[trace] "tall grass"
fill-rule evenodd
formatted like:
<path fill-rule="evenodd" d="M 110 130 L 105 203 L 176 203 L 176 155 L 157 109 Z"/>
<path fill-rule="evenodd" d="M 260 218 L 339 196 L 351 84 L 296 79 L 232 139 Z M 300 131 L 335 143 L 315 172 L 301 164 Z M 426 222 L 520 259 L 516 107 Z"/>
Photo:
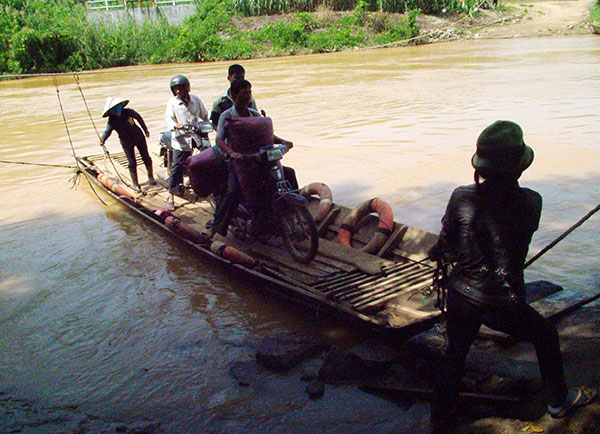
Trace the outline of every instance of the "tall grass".
<path fill-rule="evenodd" d="M 249 16 L 270 15 L 297 12 L 312 12 L 322 7 L 337 11 L 360 10 L 404 13 L 410 10 L 419 9 L 422 13 L 435 14 L 464 11 L 472 12 L 477 5 L 475 0 L 355 0 L 299 0 L 295 1 L 289 0 L 231 0 L 231 6 L 237 13 Z"/>

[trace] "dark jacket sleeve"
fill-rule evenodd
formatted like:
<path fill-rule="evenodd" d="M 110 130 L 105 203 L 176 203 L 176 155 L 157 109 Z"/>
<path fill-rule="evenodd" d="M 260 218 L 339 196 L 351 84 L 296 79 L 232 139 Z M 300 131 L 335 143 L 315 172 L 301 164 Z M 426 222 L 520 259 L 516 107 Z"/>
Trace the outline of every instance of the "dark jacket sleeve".
<path fill-rule="evenodd" d="M 430 248 L 428 253 L 431 260 L 438 261 L 441 259 L 444 254 L 452 251 L 456 245 L 457 239 L 457 231 L 458 229 L 456 220 L 457 204 L 460 195 L 458 189 L 453 192 L 449 201 L 446 207 L 445 213 L 442 219 L 442 227 L 436 243 Z"/>
<path fill-rule="evenodd" d="M 144 132 L 145 133 L 149 132 L 148 131 L 147 127 L 143 119 L 139 113 L 132 109 L 129 109 L 131 113 L 131 116 L 135 118 L 137 120 L 141 127 Z"/>
<path fill-rule="evenodd" d="M 114 128 L 112 126 L 109 119 L 109 121 L 107 123 L 105 130 L 102 134 L 100 138 L 102 142 L 105 142 L 111 134 Z"/>

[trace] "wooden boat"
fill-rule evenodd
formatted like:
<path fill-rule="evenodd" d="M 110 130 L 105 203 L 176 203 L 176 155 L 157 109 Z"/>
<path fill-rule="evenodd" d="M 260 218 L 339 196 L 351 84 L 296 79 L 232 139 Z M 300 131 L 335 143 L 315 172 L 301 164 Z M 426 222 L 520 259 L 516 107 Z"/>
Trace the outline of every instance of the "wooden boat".
<path fill-rule="evenodd" d="M 244 276 L 266 284 L 265 288 L 281 296 L 290 298 L 316 310 L 320 314 L 325 310 L 382 334 L 403 340 L 430 328 L 442 318 L 436 305 L 437 295 L 432 287 L 435 264 L 428 260 L 426 252 L 438 237 L 434 234 L 395 222 L 390 234 L 372 254 L 360 250 L 375 237 L 381 235 L 378 227 L 379 219 L 373 215 L 365 216 L 354 229 L 349 247 L 336 241 L 346 219 L 356 211 L 335 203 L 318 224 L 319 248 L 316 258 L 307 265 L 294 261 L 278 237 L 264 242 L 237 239 L 230 231 L 226 237 L 215 236 L 214 242 L 202 236 L 207 222 L 213 218 L 213 205 L 204 198 L 197 198 L 189 188 L 184 197 L 176 197 L 176 210 L 167 214 L 164 209 L 168 198 L 166 169 L 157 170 L 159 182 L 156 186 L 145 186 L 142 195 L 131 189 L 126 157 L 123 153 L 114 153 L 109 160 L 103 154 L 77 158 L 79 169 L 90 181 L 129 209 L 187 245 L 192 251 Z M 555 321 L 600 297 L 598 290 L 565 290 L 549 282 L 540 281 L 527 284 L 528 303 L 545 317 Z M 479 336 L 510 343 L 510 337 L 483 327 Z M 309 209 L 313 215 L 322 214 L 319 197 L 309 197 Z M 155 169 L 160 167 L 162 158 L 158 155 L 152 155 Z"/>
<path fill-rule="evenodd" d="M 230 231 L 225 238 L 216 234 L 212 243 L 200 234 L 206 230 L 206 223 L 213 218 L 213 207 L 209 201 L 196 197 L 190 189 L 183 197 L 175 197 L 176 208 L 170 220 L 166 222 L 164 209 L 168 198 L 165 168 L 156 170 L 159 183 L 155 186 L 145 186 L 141 195 L 130 188 L 126 159 L 124 153 L 115 153 L 107 160 L 104 155 L 93 155 L 77 159 L 81 171 L 93 183 L 131 210 L 182 242 L 198 254 L 216 261 L 244 275 L 265 283 L 268 289 L 316 309 L 321 313 L 325 310 L 359 323 L 380 333 L 390 333 L 401 338 L 410 336 L 429 328 L 440 319 L 440 312 L 436 306 L 437 296 L 431 285 L 436 265 L 427 260 L 427 249 L 436 241 L 436 235 L 394 221 L 391 233 L 373 255 L 360 250 L 378 231 L 378 217 L 368 214 L 353 231 L 351 248 L 336 241 L 340 227 L 352 209 L 335 203 L 317 226 L 319 237 L 319 248 L 316 258 L 308 264 L 302 264 L 293 260 L 278 237 L 265 242 L 238 239 Z M 319 208 L 319 197 L 309 197 L 309 208 L 313 216 Z M 155 169 L 161 165 L 156 155 L 153 155 Z M 225 253 L 224 245 L 231 250 Z"/>

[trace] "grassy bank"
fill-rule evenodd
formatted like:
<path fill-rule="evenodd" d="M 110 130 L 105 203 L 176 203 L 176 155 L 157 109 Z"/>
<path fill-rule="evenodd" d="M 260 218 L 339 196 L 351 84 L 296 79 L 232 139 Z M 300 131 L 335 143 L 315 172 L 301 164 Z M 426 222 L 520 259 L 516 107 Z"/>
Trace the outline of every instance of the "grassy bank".
<path fill-rule="evenodd" d="M 140 64 L 226 60 L 294 54 L 328 52 L 409 40 L 420 33 L 415 19 L 423 9 L 428 13 L 471 12 L 475 6 L 474 0 L 332 0 L 328 2 L 307 0 L 295 2 L 272 0 L 198 0 L 196 13 L 188 17 L 180 26 L 173 26 L 165 21 L 150 21 L 140 24 L 133 22 L 115 25 L 87 22 L 84 0 L 3 0 L 0 6 L 0 73 L 11 74 L 74 71 Z M 261 20 L 250 16 L 286 13 Z"/>
<path fill-rule="evenodd" d="M 590 22 L 599 26 L 600 26 L 600 0 L 596 0 L 594 4 L 590 9 Z"/>

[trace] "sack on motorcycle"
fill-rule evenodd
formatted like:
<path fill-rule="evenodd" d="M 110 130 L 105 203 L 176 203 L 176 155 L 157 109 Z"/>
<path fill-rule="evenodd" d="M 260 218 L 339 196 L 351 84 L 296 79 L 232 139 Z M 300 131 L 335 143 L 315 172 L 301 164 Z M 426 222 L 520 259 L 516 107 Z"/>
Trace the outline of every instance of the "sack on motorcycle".
<path fill-rule="evenodd" d="M 227 183 L 227 172 L 226 167 L 218 154 L 219 151 L 213 146 L 202 151 L 188 158 L 186 162 L 186 171 L 188 175 L 192 189 L 199 197 L 206 197 L 212 193 L 218 195 Z"/>
<path fill-rule="evenodd" d="M 229 146 L 235 151 L 243 154 L 254 153 L 258 152 L 261 147 L 270 146 L 274 144 L 273 126 L 272 119 L 267 117 L 250 116 L 252 117 L 235 118 L 231 118 L 226 121 L 227 138 Z"/>
<path fill-rule="evenodd" d="M 228 142 L 232 149 L 243 154 L 250 154 L 259 152 L 261 147 L 274 145 L 273 126 L 271 118 L 265 117 L 228 118 L 226 125 Z M 264 193 L 262 186 L 265 176 L 268 176 L 263 165 L 256 161 L 250 160 L 233 160 L 233 167 L 239 183 L 242 202 L 248 209 L 253 214 L 263 207 Z"/>

